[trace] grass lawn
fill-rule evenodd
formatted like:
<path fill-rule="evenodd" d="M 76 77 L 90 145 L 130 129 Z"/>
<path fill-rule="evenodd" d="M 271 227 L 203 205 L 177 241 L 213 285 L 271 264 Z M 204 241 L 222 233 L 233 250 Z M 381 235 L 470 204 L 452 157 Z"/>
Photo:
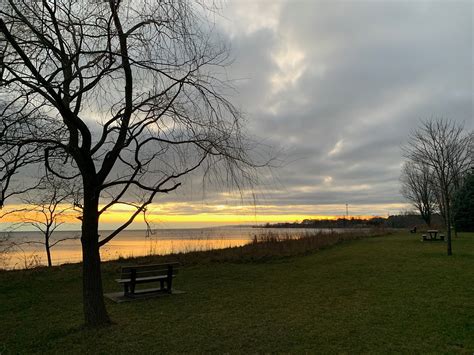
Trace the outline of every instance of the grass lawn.
<path fill-rule="evenodd" d="M 91 353 L 98 354 L 190 352 L 194 353 L 339 352 L 357 353 L 364 352 L 382 353 L 389 352 L 463 352 L 472 354 L 474 350 L 474 234 L 461 234 L 453 243 L 453 257 L 447 257 L 445 243 L 419 242 L 420 235 L 399 234 L 347 242 L 304 256 L 281 258 L 263 262 L 231 263 L 208 263 L 185 267 L 175 281 L 175 287 L 187 294 L 119 304 L 107 301 L 108 310 L 115 324 L 98 330 L 81 329 L 82 315 L 80 265 L 72 265 L 55 268 L 0 273 L 0 353 Z M 117 276 L 118 262 L 105 263 L 103 277 L 106 292 L 121 289 L 113 280 Z"/>

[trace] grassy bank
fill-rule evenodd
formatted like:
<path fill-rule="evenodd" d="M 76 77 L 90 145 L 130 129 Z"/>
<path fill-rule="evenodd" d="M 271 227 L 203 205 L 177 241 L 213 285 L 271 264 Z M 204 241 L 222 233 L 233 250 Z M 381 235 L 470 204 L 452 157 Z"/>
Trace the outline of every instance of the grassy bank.
<path fill-rule="evenodd" d="M 82 316 L 80 266 L 73 265 L 54 268 L 0 273 L 0 353 L 43 353 L 218 352 L 378 352 L 459 352 L 472 353 L 474 349 L 474 234 L 462 234 L 453 243 L 454 256 L 446 257 L 444 243 L 422 243 L 415 235 L 395 234 L 385 237 L 349 241 L 315 252 L 293 257 L 261 258 L 256 262 L 234 262 L 230 260 L 216 260 L 221 262 L 188 263 L 176 280 L 175 286 L 186 294 L 144 301 L 120 304 L 108 303 L 108 309 L 115 324 L 110 327 L 93 331 L 81 329 Z M 114 281 L 120 262 L 104 264 L 104 286 L 107 292 L 120 289 Z"/>
<path fill-rule="evenodd" d="M 202 251 L 191 251 L 166 255 L 153 255 L 125 258 L 121 258 L 116 261 L 123 265 L 130 264 L 130 265 L 168 262 L 171 261 L 177 261 L 184 266 L 200 264 L 228 262 L 237 263 L 260 262 L 265 262 L 281 258 L 299 256 L 313 253 L 317 251 L 340 243 L 358 240 L 363 238 L 383 236 L 392 233 L 388 230 L 384 229 L 365 229 L 367 230 L 339 231 L 325 232 L 308 230 L 305 234 L 276 233 L 272 231 L 263 232 L 253 235 L 250 243 L 239 247 L 232 247 L 221 249 L 217 249 Z"/>

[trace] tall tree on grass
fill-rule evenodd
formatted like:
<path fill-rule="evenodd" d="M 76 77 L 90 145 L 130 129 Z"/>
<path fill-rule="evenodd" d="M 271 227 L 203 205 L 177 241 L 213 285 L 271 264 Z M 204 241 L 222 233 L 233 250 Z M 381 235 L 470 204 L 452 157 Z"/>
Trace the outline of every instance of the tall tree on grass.
<path fill-rule="evenodd" d="M 415 164 L 428 166 L 433 172 L 433 179 L 434 187 L 439 191 L 441 209 L 444 216 L 447 232 L 447 254 L 452 255 L 451 231 L 452 219 L 452 201 L 454 194 L 459 187 L 462 176 L 467 172 L 472 163 L 473 159 L 469 150 L 472 143 L 473 136 L 472 132 L 466 132 L 463 126 L 444 118 L 439 119 L 424 121 L 411 135 L 408 142 L 404 148 L 404 155 L 411 162 Z"/>
<path fill-rule="evenodd" d="M 403 166 L 400 180 L 401 182 L 401 192 L 404 197 L 413 204 L 420 214 L 422 218 L 428 226 L 431 226 L 431 218 L 436 208 L 436 197 L 433 188 L 433 174 L 428 165 L 424 164 L 418 164 L 408 161 Z"/>
<path fill-rule="evenodd" d="M 228 51 L 212 30 L 213 24 L 209 22 L 209 2 L 180 1 L 120 0 L 91 1 L 85 0 L 5 0 L 0 11 L 0 31 L 2 38 L 2 76 L 0 84 L 1 99 L 16 103 L 22 117 L 32 117 L 22 123 L 20 136 L 5 132 L 2 143 L 13 147 L 26 146 L 41 150 L 48 173 L 65 180 L 80 178 L 82 199 L 76 204 L 82 208 L 83 297 L 85 321 L 90 327 L 110 323 L 103 299 L 99 249 L 132 223 L 135 217 L 144 211 L 157 195 L 171 192 L 179 188 L 187 174 L 207 174 L 240 187 L 243 181 L 252 182 L 257 164 L 247 155 L 251 147 L 242 132 L 239 112 L 225 97 L 226 84 L 219 73 L 228 60 Z M 125 204 L 133 210 L 122 225 L 108 235 L 99 236 L 99 221 L 106 211 L 115 204 Z M 42 127 L 46 125 L 51 129 L 39 135 L 31 127 Z"/>

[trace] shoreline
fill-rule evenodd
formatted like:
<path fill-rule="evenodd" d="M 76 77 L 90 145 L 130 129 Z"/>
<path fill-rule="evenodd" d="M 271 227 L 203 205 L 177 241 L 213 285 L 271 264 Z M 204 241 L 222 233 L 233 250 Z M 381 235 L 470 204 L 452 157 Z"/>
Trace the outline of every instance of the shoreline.
<path fill-rule="evenodd" d="M 203 250 L 191 250 L 166 254 L 146 254 L 148 255 L 126 256 L 120 255 L 116 258 L 112 259 L 102 260 L 102 264 L 122 262 L 128 264 L 134 262 L 141 264 L 156 262 L 160 262 L 178 261 L 184 265 L 193 264 L 191 265 L 212 262 L 235 262 L 258 261 L 266 260 L 275 258 L 295 256 L 319 250 L 342 242 L 374 237 L 385 236 L 394 232 L 386 229 L 378 229 L 362 230 L 348 231 L 347 233 L 331 232 L 316 232 L 311 234 L 293 235 L 289 233 L 278 235 L 274 233 L 262 233 L 249 240 L 247 244 L 227 247 Z M 21 271 L 29 270 L 48 269 L 47 265 L 36 264 L 31 267 L 21 268 L 0 268 L 0 272 Z M 68 267 L 72 265 L 76 266 L 82 264 L 82 261 L 72 262 L 67 262 L 52 266 L 52 268 Z"/>

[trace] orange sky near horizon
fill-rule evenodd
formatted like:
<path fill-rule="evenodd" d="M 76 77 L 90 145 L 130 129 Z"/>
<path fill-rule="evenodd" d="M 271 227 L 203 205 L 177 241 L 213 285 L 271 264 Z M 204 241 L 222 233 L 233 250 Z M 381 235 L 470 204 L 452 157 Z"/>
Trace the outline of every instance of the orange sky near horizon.
<path fill-rule="evenodd" d="M 268 223 L 295 222 L 307 219 L 333 219 L 345 216 L 345 206 L 338 205 L 312 206 L 263 206 L 255 205 L 241 206 L 168 203 L 163 205 L 154 204 L 149 207 L 147 218 L 153 228 L 186 228 L 209 227 L 227 225 L 249 224 L 256 225 Z M 376 205 L 350 206 L 349 217 L 366 218 L 397 213 L 407 206 L 402 204 L 392 204 L 388 205 Z M 133 210 L 129 206 L 117 205 L 102 215 L 100 220 L 101 229 L 114 228 L 125 222 Z M 36 214 L 32 212 L 27 213 L 21 212 L 20 214 L 10 213 L 0 219 L 0 230 L 15 223 L 18 223 L 27 219 L 35 219 Z M 68 229 L 79 227 L 80 223 L 77 212 L 71 211 L 62 220 Z M 143 220 L 143 215 L 138 215 L 129 229 L 140 229 L 146 226 Z M 4 208 L 3 213 L 16 209 L 24 208 L 24 205 L 11 205 Z M 183 206 L 187 207 L 188 211 L 183 211 Z M 324 211 L 331 211 L 334 213 L 324 213 Z M 372 211 L 380 213 L 370 213 Z"/>

